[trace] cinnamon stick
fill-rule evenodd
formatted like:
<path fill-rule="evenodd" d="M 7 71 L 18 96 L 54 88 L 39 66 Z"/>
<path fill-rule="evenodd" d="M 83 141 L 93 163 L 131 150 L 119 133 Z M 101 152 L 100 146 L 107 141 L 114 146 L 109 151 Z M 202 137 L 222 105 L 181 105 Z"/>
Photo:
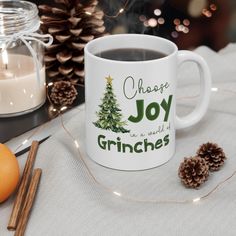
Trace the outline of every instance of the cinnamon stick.
<path fill-rule="evenodd" d="M 18 222 L 19 216 L 21 212 L 22 207 L 24 202 L 27 189 L 35 160 L 39 144 L 39 142 L 37 141 L 33 141 L 31 145 L 31 146 L 27 159 L 22 176 L 20 184 L 18 190 L 16 198 L 14 204 L 10 219 L 8 225 L 8 230 L 15 230 Z"/>
<path fill-rule="evenodd" d="M 30 212 L 32 208 L 37 191 L 39 184 L 39 183 L 41 176 L 42 170 L 38 168 L 34 170 L 33 175 L 31 179 L 27 194 L 25 200 L 25 201 L 20 218 L 16 229 L 15 236 L 23 236 L 26 228 L 29 217 Z"/>

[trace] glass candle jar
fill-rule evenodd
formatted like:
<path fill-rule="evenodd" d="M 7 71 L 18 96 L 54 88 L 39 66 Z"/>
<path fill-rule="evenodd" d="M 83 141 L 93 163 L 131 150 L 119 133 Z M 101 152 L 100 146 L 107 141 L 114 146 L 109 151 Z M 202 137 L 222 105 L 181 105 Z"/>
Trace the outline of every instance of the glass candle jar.
<path fill-rule="evenodd" d="M 52 43 L 52 37 L 49 35 L 41 35 L 39 31 L 40 25 L 40 21 L 38 15 L 38 10 L 36 5 L 32 3 L 24 1 L 1 1 L 0 4 L 0 117 L 6 117 L 15 116 L 31 112 L 43 105 L 46 99 L 45 67 L 43 60 L 43 49 L 45 45 L 47 46 Z M 45 38 L 49 39 L 48 43 L 44 42 Z"/>

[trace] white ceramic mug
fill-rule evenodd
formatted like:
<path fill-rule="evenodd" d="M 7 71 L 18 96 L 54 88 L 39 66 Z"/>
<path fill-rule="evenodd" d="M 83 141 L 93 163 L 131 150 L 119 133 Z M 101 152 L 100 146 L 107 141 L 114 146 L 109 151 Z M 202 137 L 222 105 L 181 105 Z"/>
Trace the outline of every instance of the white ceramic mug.
<path fill-rule="evenodd" d="M 161 165 L 169 160 L 174 155 L 175 149 L 175 130 L 188 127 L 198 122 L 206 113 L 210 97 L 211 83 L 210 73 L 206 63 L 202 57 L 190 51 L 179 51 L 175 44 L 165 39 L 154 36 L 131 34 L 115 35 L 107 36 L 93 40 L 86 45 L 85 50 L 85 88 L 86 110 L 86 146 L 87 154 L 96 162 L 104 166 L 121 170 L 140 170 L 152 168 Z M 180 64 L 187 61 L 193 61 L 198 65 L 200 72 L 200 100 L 193 112 L 185 117 L 178 117 L 176 114 L 176 96 L 177 70 Z M 163 58 L 145 61 L 121 61 L 105 59 L 95 55 L 100 52 L 121 48 L 137 48 L 142 49 L 155 50 L 165 54 Z"/>

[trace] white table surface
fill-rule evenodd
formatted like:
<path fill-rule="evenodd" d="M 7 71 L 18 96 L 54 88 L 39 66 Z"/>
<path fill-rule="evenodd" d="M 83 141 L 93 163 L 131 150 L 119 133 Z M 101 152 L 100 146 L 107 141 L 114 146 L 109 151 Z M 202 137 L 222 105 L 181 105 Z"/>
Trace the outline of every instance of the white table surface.
<path fill-rule="evenodd" d="M 50 133 L 48 128 L 38 135 L 39 139 L 52 133 L 52 137 L 40 146 L 35 167 L 43 168 L 43 173 L 35 204 L 33 208 L 26 232 L 26 236 L 103 235 L 201 235 L 236 235 L 236 177 L 227 182 L 222 188 L 207 199 L 193 204 L 161 204 L 137 203 L 124 200 L 101 189 L 92 181 L 78 156 L 73 144 L 56 120 Z M 88 164 L 96 177 L 106 185 L 115 190 L 136 198 L 149 199 L 190 199 L 195 198 L 207 192 L 223 179 L 231 174 L 236 168 L 236 150 L 235 146 L 236 128 L 236 95 L 232 91 L 236 91 L 236 45 L 232 44 L 217 54 L 204 46 L 195 50 L 206 59 L 211 70 L 214 82 L 213 86 L 219 89 L 218 93 L 213 91 L 209 111 L 202 121 L 194 127 L 177 132 L 177 144 L 175 156 L 166 164 L 160 167 L 145 171 L 135 172 L 129 172 L 117 171 L 105 168 L 94 163 L 86 156 Z M 224 168 L 220 171 L 210 175 L 208 182 L 198 190 L 187 189 L 182 186 L 177 176 L 177 169 L 183 157 L 193 155 L 200 144 L 208 141 L 214 141 L 223 147 L 228 158 Z M 179 99 L 184 96 L 192 96 L 198 93 L 198 78 L 196 68 L 189 64 L 182 67 L 179 75 L 178 104 L 178 113 L 184 114 L 190 111 L 196 102 L 196 99 Z M 84 143 L 84 106 L 69 112 L 65 124 L 80 143 L 82 151 L 85 156 Z M 7 223 L 12 209 L 13 198 L 0 205 L 0 236 L 14 235 L 6 230 Z M 13 148 L 25 140 L 25 135 L 7 143 Z M 27 155 L 25 154 L 18 158 L 22 172 Z"/>

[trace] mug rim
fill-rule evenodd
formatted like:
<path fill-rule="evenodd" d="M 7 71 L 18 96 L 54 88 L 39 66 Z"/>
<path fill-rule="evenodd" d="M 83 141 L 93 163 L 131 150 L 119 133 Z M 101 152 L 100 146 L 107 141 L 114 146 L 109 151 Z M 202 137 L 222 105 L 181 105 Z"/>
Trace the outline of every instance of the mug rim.
<path fill-rule="evenodd" d="M 86 44 L 84 51 L 85 55 L 87 55 L 97 60 L 110 62 L 115 63 L 125 64 L 129 64 L 136 63 L 134 64 L 143 63 L 149 63 L 167 60 L 176 54 L 178 50 L 178 48 L 176 44 L 169 40 L 158 36 L 142 34 L 117 34 L 113 35 L 108 35 L 94 39 Z M 90 47 L 100 42 L 100 41 L 107 40 L 107 38 L 120 38 L 127 39 L 127 37 L 132 37 L 145 38 L 154 39 L 158 41 L 161 41 L 167 44 L 172 47 L 172 52 L 161 58 L 154 59 L 143 61 L 142 60 L 138 61 L 124 61 L 108 59 L 100 57 L 95 55 L 90 51 Z"/>

